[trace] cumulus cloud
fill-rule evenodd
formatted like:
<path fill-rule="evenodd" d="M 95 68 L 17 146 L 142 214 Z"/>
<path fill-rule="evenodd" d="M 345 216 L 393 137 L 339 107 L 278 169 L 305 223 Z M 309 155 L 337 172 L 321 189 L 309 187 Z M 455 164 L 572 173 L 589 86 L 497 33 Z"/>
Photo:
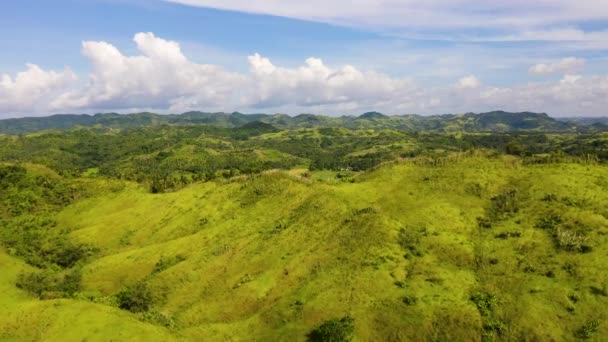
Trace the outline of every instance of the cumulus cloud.
<path fill-rule="evenodd" d="M 548 82 L 534 83 L 511 88 L 491 88 L 482 93 L 482 96 L 487 95 L 487 99 L 505 108 L 515 108 L 521 110 L 546 111 L 564 115 L 573 116 L 596 115 L 606 115 L 605 109 L 608 104 L 608 76 L 593 76 L 585 77 L 577 75 L 567 75 L 557 82 Z"/>
<path fill-rule="evenodd" d="M 52 108 L 127 108 L 144 106 L 154 108 L 165 108 L 169 106 L 179 106 L 186 102 L 199 107 L 217 107 L 234 101 L 235 93 L 232 89 L 244 87 L 247 80 L 243 75 L 229 72 L 219 66 L 193 63 L 184 56 L 178 43 L 161 39 L 150 33 L 139 33 L 134 36 L 134 41 L 142 55 L 136 56 L 125 56 L 117 48 L 105 42 L 85 41 L 82 45 L 82 52 L 92 64 L 92 69 L 87 86 L 61 95 L 51 104 Z"/>
<path fill-rule="evenodd" d="M 514 111 L 540 111 L 558 115 L 605 115 L 608 102 L 608 76 L 578 76 L 571 74 L 585 62 L 575 58 L 533 67 L 530 73 L 560 72 L 566 74 L 561 80 L 532 83 L 508 87 L 495 87 L 484 84 L 473 74 L 442 86 L 427 87 L 409 78 L 395 77 L 349 65 L 330 66 L 317 58 L 309 58 L 300 66 L 290 68 L 276 65 L 268 58 L 255 54 L 248 57 L 249 71 L 241 73 L 231 72 L 217 65 L 195 63 L 185 56 L 178 43 L 160 38 L 151 33 L 139 33 L 133 38 L 140 54 L 128 57 L 108 42 L 85 41 L 82 45 L 82 53 L 91 63 L 91 73 L 81 81 L 68 69 L 61 71 L 46 71 L 35 65 L 28 65 L 28 69 L 13 76 L 2 75 L 0 83 L 0 117 L 8 115 L 75 111 L 108 110 L 124 111 L 133 108 L 146 108 L 173 113 L 191 110 L 256 111 L 297 113 L 312 112 L 331 114 L 354 114 L 370 110 L 378 110 L 390 114 L 417 113 L 421 114 L 450 113 L 499 109 Z"/>
<path fill-rule="evenodd" d="M 568 57 L 553 63 L 545 64 L 543 63 L 534 65 L 529 69 L 529 73 L 535 75 L 543 75 L 557 73 L 568 74 L 572 74 L 577 72 L 581 70 L 585 67 L 586 61 L 585 59 L 572 57 Z"/>
<path fill-rule="evenodd" d="M 194 63 L 184 56 L 178 43 L 161 39 L 150 33 L 137 33 L 134 38 L 141 56 L 125 56 L 117 48 L 105 42 L 83 42 L 82 54 L 91 61 L 92 69 L 87 86 L 62 94 L 51 104 L 51 108 L 131 108 L 136 107 L 167 108 L 172 111 L 182 111 L 201 108 L 218 110 L 234 108 L 278 108 L 286 106 L 305 107 L 335 105 L 348 106 L 373 105 L 389 101 L 396 97 L 408 98 L 407 92 L 414 86 L 409 79 L 396 79 L 371 71 L 362 71 L 350 65 L 334 68 L 329 67 L 319 58 L 308 58 L 302 66 L 295 68 L 285 68 L 274 65 L 269 59 L 257 54 L 248 57 L 249 74 L 232 73 L 218 66 Z"/>
<path fill-rule="evenodd" d="M 252 103 L 258 108 L 276 107 L 291 104 L 298 106 L 309 106 L 342 103 L 380 102 L 388 101 L 413 87 L 413 83 L 406 79 L 396 79 L 374 72 L 363 72 L 352 66 L 348 65 L 335 69 L 326 66 L 321 59 L 313 58 L 308 58 L 303 66 L 291 69 L 274 66 L 270 60 L 259 55 L 259 53 L 249 57 L 249 61 L 252 80 L 257 90 Z"/>
<path fill-rule="evenodd" d="M 1 75 L 0 80 L 0 112 L 4 113 L 17 112 L 22 112 L 26 110 L 35 111 L 47 108 L 50 97 L 58 92 L 66 90 L 70 86 L 77 80 L 77 76 L 69 69 L 60 72 L 54 71 L 46 71 L 34 64 L 27 64 L 27 69 L 16 74 L 14 78 L 6 74 Z"/>

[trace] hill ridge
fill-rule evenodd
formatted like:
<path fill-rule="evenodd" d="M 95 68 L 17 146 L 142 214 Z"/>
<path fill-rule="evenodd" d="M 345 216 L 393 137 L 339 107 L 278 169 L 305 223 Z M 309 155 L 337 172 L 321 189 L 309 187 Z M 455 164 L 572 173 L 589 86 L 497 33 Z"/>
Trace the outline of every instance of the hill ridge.
<path fill-rule="evenodd" d="M 374 129 L 379 130 L 390 129 L 407 131 L 468 132 L 513 132 L 522 131 L 567 132 L 601 130 L 606 126 L 586 124 L 593 121 L 577 120 L 560 120 L 545 113 L 523 112 L 509 112 L 498 110 L 482 113 L 444 114 L 427 116 L 412 114 L 390 116 L 377 112 L 367 112 L 359 116 L 345 116 L 335 117 L 308 113 L 291 116 L 283 114 L 255 114 L 191 111 L 180 114 L 160 114 L 149 112 L 142 112 L 126 114 L 111 113 L 81 114 L 56 114 L 44 117 L 27 117 L 0 120 L 0 134 L 19 134 L 51 129 L 66 129 L 78 126 L 99 126 L 113 128 L 127 128 L 164 125 L 198 125 L 202 124 L 226 128 L 235 128 L 254 121 L 262 122 L 281 129 L 339 127 L 351 129 Z"/>

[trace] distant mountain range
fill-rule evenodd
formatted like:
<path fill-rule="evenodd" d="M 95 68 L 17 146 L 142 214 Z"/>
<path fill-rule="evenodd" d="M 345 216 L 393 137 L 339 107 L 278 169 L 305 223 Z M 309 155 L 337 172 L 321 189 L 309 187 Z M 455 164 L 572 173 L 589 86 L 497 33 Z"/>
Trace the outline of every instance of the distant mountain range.
<path fill-rule="evenodd" d="M 301 114 L 297 116 L 260 114 L 188 112 L 179 114 L 164 115 L 147 112 L 128 114 L 107 113 L 91 115 L 62 114 L 45 117 L 32 117 L 0 120 L 0 134 L 18 134 L 53 129 L 65 129 L 77 126 L 97 126 L 120 129 L 127 128 L 166 125 L 194 125 L 203 124 L 227 128 L 239 127 L 255 121 L 271 125 L 279 129 L 313 128 L 324 127 L 342 127 L 352 129 L 387 129 L 412 131 L 459 132 L 574 132 L 608 130 L 608 118 L 566 118 L 559 119 L 553 118 L 544 113 L 535 113 L 529 112 L 515 113 L 499 111 L 477 114 L 473 113 L 424 116 L 416 115 L 388 116 L 378 112 L 368 112 L 357 117 L 351 116 L 332 117 L 312 114 Z"/>

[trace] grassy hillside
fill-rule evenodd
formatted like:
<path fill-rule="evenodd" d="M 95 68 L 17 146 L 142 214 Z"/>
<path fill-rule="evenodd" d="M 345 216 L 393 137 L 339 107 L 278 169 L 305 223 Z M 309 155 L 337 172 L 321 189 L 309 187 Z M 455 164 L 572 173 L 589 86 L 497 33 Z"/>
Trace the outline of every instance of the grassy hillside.
<path fill-rule="evenodd" d="M 0 277 L 0 288 L 2 295 L 0 299 L 0 308 L 3 313 L 0 323 L 0 340 L 7 341 L 98 341 L 121 340 L 144 341 L 169 341 L 174 340 L 174 336 L 161 327 L 143 323 L 124 311 L 105 305 L 95 304 L 87 301 L 68 299 L 40 300 L 33 298 L 14 286 L 19 273 L 30 270 L 23 262 L 0 251 L 0 266 L 2 270 Z"/>
<path fill-rule="evenodd" d="M 70 244 L 90 247 L 91 253 L 71 268 L 57 270 L 62 274 L 76 268 L 82 273 L 78 290 L 62 300 L 43 290 L 38 297 L 14 286 L 21 272 L 30 272 L 33 268 L 5 252 L 0 253 L 3 315 L 0 319 L 0 339 L 93 340 L 305 340 L 308 334 L 327 320 L 353 317 L 354 341 L 415 340 L 573 340 L 581 337 L 601 342 L 608 334 L 606 307 L 608 299 L 608 172 L 603 165 L 591 163 L 558 163 L 530 164 L 515 156 L 494 156 L 476 151 L 439 157 L 420 157 L 389 163 L 361 174 L 324 171 L 273 171 L 194 184 L 173 193 L 154 194 L 134 183 L 87 178 L 89 193 L 72 199 L 68 205 L 46 210 Z"/>

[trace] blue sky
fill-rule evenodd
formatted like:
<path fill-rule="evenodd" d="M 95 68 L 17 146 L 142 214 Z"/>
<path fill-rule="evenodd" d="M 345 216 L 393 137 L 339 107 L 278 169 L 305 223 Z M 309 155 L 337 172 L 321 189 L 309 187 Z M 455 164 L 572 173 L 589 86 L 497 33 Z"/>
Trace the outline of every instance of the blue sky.
<path fill-rule="evenodd" d="M 357 114 L 367 110 L 378 110 L 391 114 L 419 113 L 424 114 L 491 110 L 496 109 L 541 111 L 560 116 L 605 116 L 608 86 L 608 5 L 596 1 L 542 0 L 491 2 L 479 0 L 435 0 L 431 1 L 393 0 L 320 1 L 162 0 L 11 0 L 0 2 L 0 118 L 66 112 L 78 112 L 155 110 L 161 112 L 176 112 L 195 109 L 204 110 L 284 112 L 290 114 L 312 112 L 332 115 Z"/>
<path fill-rule="evenodd" d="M 344 48 L 368 41 L 375 41 L 381 37 L 375 33 L 312 22 L 264 15 L 252 15 L 237 12 L 187 6 L 160 1 L 116 0 L 56 0 L 52 1 L 32 0 L 8 1 L 0 3 L 0 40 L 9 44 L 1 59 L 3 71 L 20 70 L 25 61 L 40 63 L 49 67 L 61 67 L 68 65 L 78 70 L 86 71 L 87 63 L 80 55 L 80 42 L 87 40 L 102 40 L 110 42 L 126 53 L 136 53 L 131 37 L 138 32 L 154 32 L 157 36 L 178 41 L 184 45 L 184 51 L 194 59 L 198 57 L 206 62 L 221 62 L 226 57 L 238 57 L 240 63 L 230 59 L 230 67 L 239 68 L 246 67 L 244 61 L 248 55 L 259 51 L 286 61 L 300 62 L 311 55 L 340 54 L 335 49 Z M 215 55 L 210 58 L 205 55 L 206 49 L 215 50 Z"/>

